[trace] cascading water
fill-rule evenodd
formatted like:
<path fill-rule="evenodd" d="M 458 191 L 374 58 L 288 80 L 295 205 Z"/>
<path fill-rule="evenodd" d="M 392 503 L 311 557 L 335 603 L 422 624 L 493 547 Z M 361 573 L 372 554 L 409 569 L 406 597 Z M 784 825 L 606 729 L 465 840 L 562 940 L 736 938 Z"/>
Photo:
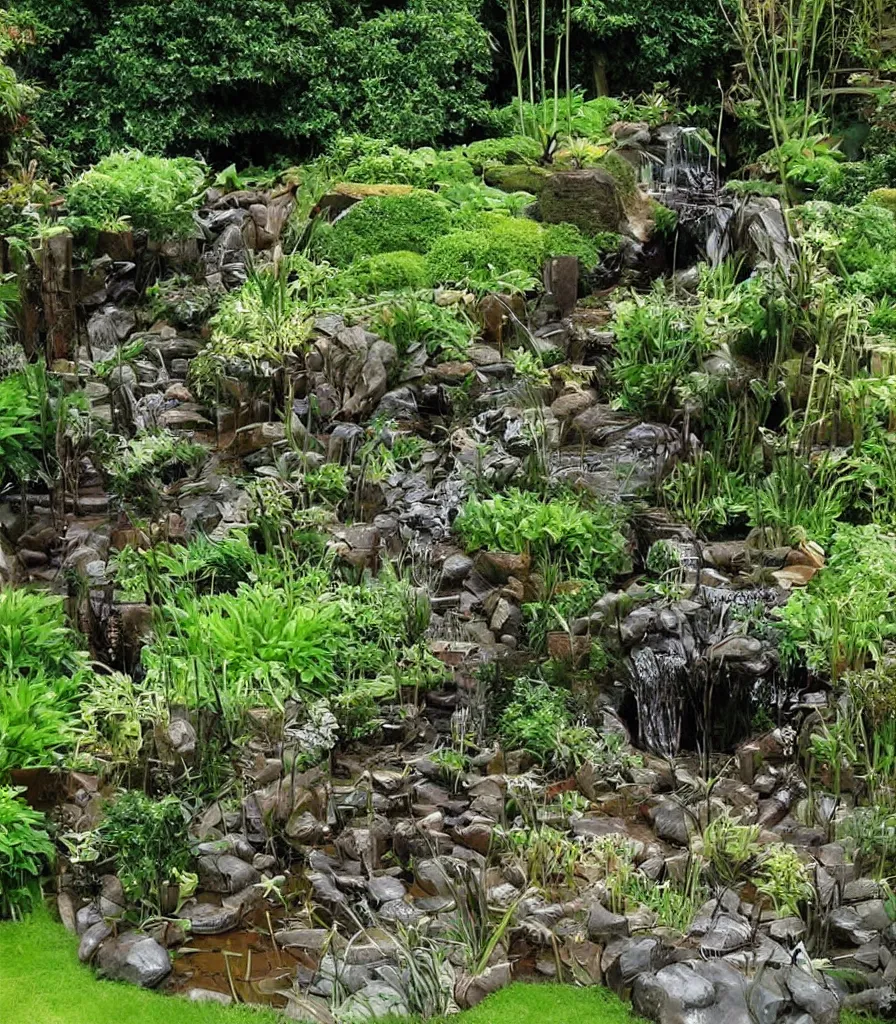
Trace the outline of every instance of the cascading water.
<path fill-rule="evenodd" d="M 631 654 L 633 688 L 637 709 L 641 743 L 655 753 L 672 758 L 680 749 L 685 680 L 688 669 L 688 657 L 681 641 L 671 640 L 666 651 L 657 651 L 650 647 L 637 647 Z"/>
<path fill-rule="evenodd" d="M 678 214 L 679 228 L 688 233 L 713 267 L 735 252 L 749 252 L 766 261 L 790 265 L 794 258 L 793 247 L 780 204 L 775 198 L 736 196 L 722 190 L 715 157 L 697 128 L 665 125 L 657 130 L 651 143 L 642 152 L 642 179 L 655 199 Z"/>

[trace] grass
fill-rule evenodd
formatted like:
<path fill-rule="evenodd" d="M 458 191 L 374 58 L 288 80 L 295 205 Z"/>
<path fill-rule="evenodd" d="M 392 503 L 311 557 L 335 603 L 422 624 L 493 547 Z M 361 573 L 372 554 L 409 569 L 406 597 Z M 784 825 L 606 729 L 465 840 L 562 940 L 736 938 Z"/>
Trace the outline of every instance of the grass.
<path fill-rule="evenodd" d="M 141 1024 L 281 1024 L 284 1018 L 271 1012 L 244 1007 L 224 1008 L 207 1004 L 197 1004 L 124 985 L 97 981 L 90 970 L 79 963 L 76 956 L 76 940 L 44 912 L 20 924 L 0 923 L 0 1020 L 5 1024 Z M 451 1019 L 452 1024 L 586 1024 L 639 1024 L 624 1004 L 606 990 L 546 984 L 534 985 L 513 984 L 477 1007 Z"/>

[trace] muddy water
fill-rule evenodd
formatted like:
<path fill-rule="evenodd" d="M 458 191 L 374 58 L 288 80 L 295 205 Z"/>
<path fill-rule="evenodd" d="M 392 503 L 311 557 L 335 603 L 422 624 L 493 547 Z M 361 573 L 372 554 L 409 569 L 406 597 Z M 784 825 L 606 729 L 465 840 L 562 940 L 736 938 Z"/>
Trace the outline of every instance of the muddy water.
<path fill-rule="evenodd" d="M 175 957 L 169 988 L 173 993 L 192 988 L 208 989 L 230 995 L 240 1002 L 271 1005 L 280 1008 L 286 1005 L 286 998 L 279 992 L 290 988 L 299 964 L 313 971 L 317 963 L 300 949 L 279 949 L 272 935 L 281 925 L 282 911 L 270 911 L 270 924 L 264 909 L 254 912 L 243 928 L 215 936 L 191 936 Z"/>

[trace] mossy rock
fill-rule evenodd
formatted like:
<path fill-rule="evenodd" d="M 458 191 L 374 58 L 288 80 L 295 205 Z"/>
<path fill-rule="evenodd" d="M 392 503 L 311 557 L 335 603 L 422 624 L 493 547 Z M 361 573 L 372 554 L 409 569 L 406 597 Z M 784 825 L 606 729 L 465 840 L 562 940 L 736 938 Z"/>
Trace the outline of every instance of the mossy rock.
<path fill-rule="evenodd" d="M 514 165 L 512 166 L 496 166 L 487 168 L 484 177 L 486 184 L 509 193 L 524 191 L 535 195 L 539 195 L 546 181 L 550 176 L 550 172 L 539 166 Z"/>
<path fill-rule="evenodd" d="M 620 189 L 613 175 L 601 168 L 554 173 L 545 181 L 540 196 L 540 207 L 543 221 L 550 224 L 571 223 L 584 232 L 592 235 L 602 232 L 618 232 L 625 219 L 625 212 Z"/>
<path fill-rule="evenodd" d="M 868 202 L 882 207 L 896 216 L 896 188 L 879 188 L 870 192 L 867 197 Z"/>
<path fill-rule="evenodd" d="M 616 182 L 622 197 L 631 197 L 636 195 L 638 191 L 638 175 L 632 163 L 615 151 L 609 151 L 599 161 L 598 166 L 610 174 Z"/>

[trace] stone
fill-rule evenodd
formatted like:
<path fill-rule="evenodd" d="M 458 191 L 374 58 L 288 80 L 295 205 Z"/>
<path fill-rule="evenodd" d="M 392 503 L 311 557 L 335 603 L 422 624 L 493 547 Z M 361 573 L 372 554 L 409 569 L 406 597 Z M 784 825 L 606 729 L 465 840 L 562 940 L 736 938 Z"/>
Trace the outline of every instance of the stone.
<path fill-rule="evenodd" d="M 128 902 L 122 884 L 116 875 L 103 875 L 100 881 L 99 909 L 104 919 L 112 919 L 120 917 L 126 912 Z"/>
<path fill-rule="evenodd" d="M 475 556 L 475 570 L 490 582 L 501 585 L 506 584 L 511 577 L 524 581 L 528 578 L 531 566 L 531 560 L 530 555 L 496 551 L 481 551 Z"/>
<path fill-rule="evenodd" d="M 658 837 L 679 846 L 684 847 L 688 845 L 692 824 L 685 810 L 679 804 L 672 800 L 664 799 L 651 810 L 650 815 L 654 829 Z"/>
<path fill-rule="evenodd" d="M 604 231 L 618 232 L 625 218 L 625 214 L 617 182 L 606 170 L 596 169 L 566 171 L 552 174 L 545 180 L 540 193 L 540 211 L 542 219 L 548 224 L 572 223 L 589 235 Z"/>
<path fill-rule="evenodd" d="M 79 961 L 86 963 L 92 959 L 101 945 L 112 933 L 112 927 L 104 922 L 100 922 L 90 926 L 81 937 L 78 950 Z"/>
<path fill-rule="evenodd" d="M 340 1005 L 340 1019 L 355 1021 L 371 1020 L 386 1017 L 403 1017 L 408 1015 L 408 1009 L 401 994 L 391 985 L 382 981 L 370 981 Z"/>
<path fill-rule="evenodd" d="M 832 937 L 837 941 L 843 942 L 856 946 L 860 946 L 872 940 L 875 934 L 875 930 L 866 926 L 862 918 L 854 907 L 839 907 L 831 911 L 827 919 L 827 924 L 830 929 Z"/>
<path fill-rule="evenodd" d="M 223 1006 L 227 1006 L 231 1005 L 233 1001 L 232 996 L 226 993 L 199 987 L 193 987 L 186 990 L 183 994 L 184 998 L 191 1002 L 202 1003 L 211 1003 Z"/>
<path fill-rule="evenodd" d="M 229 854 L 224 854 L 216 857 L 210 855 L 200 856 L 198 860 L 198 870 L 201 887 L 213 892 L 232 894 L 258 882 L 261 876 L 250 863 Z"/>
<path fill-rule="evenodd" d="M 561 420 L 574 418 L 597 403 L 597 394 L 589 389 L 584 390 L 572 390 L 561 395 L 551 403 L 551 410 L 557 418 Z"/>
<path fill-rule="evenodd" d="M 102 977 L 115 981 L 124 981 L 147 988 L 152 988 L 160 984 L 171 971 L 171 962 L 167 951 L 157 941 L 138 931 L 131 931 L 106 940 L 96 953 L 98 972 Z"/>
<path fill-rule="evenodd" d="M 798 917 L 790 916 L 774 920 L 769 926 L 769 934 L 771 938 L 779 942 L 790 944 L 794 944 L 802 939 L 806 933 L 806 927 L 803 921 Z"/>
<path fill-rule="evenodd" d="M 271 446 L 284 440 L 286 436 L 285 425 L 281 423 L 264 423 L 249 424 L 237 430 L 228 448 L 229 451 L 238 456 L 244 456 Z"/>
<path fill-rule="evenodd" d="M 809 1014 L 814 1024 L 838 1024 L 840 1017 L 840 1001 L 834 991 L 826 987 L 807 971 L 794 967 L 787 973 L 785 983 L 795 1005 Z"/>
<path fill-rule="evenodd" d="M 240 917 L 239 909 L 234 907 L 220 906 L 208 903 L 197 903 L 192 906 L 184 909 L 180 912 L 180 916 L 190 921 L 192 933 L 198 935 L 218 935 L 231 930 L 239 925 Z"/>
<path fill-rule="evenodd" d="M 625 916 L 613 913 L 605 908 L 602 904 L 596 903 L 589 910 L 586 927 L 589 938 L 594 941 L 604 941 L 610 938 L 618 936 L 628 937 L 629 931 L 629 923 Z"/>
<path fill-rule="evenodd" d="M 442 585 L 460 583 L 468 577 L 473 570 L 473 560 L 466 555 L 458 553 L 447 557 L 442 565 L 441 581 Z"/>
<path fill-rule="evenodd" d="M 400 880 L 386 875 L 369 879 L 367 883 L 367 891 L 375 903 L 380 904 L 395 900 L 402 900 L 406 894 L 406 888 Z"/>

